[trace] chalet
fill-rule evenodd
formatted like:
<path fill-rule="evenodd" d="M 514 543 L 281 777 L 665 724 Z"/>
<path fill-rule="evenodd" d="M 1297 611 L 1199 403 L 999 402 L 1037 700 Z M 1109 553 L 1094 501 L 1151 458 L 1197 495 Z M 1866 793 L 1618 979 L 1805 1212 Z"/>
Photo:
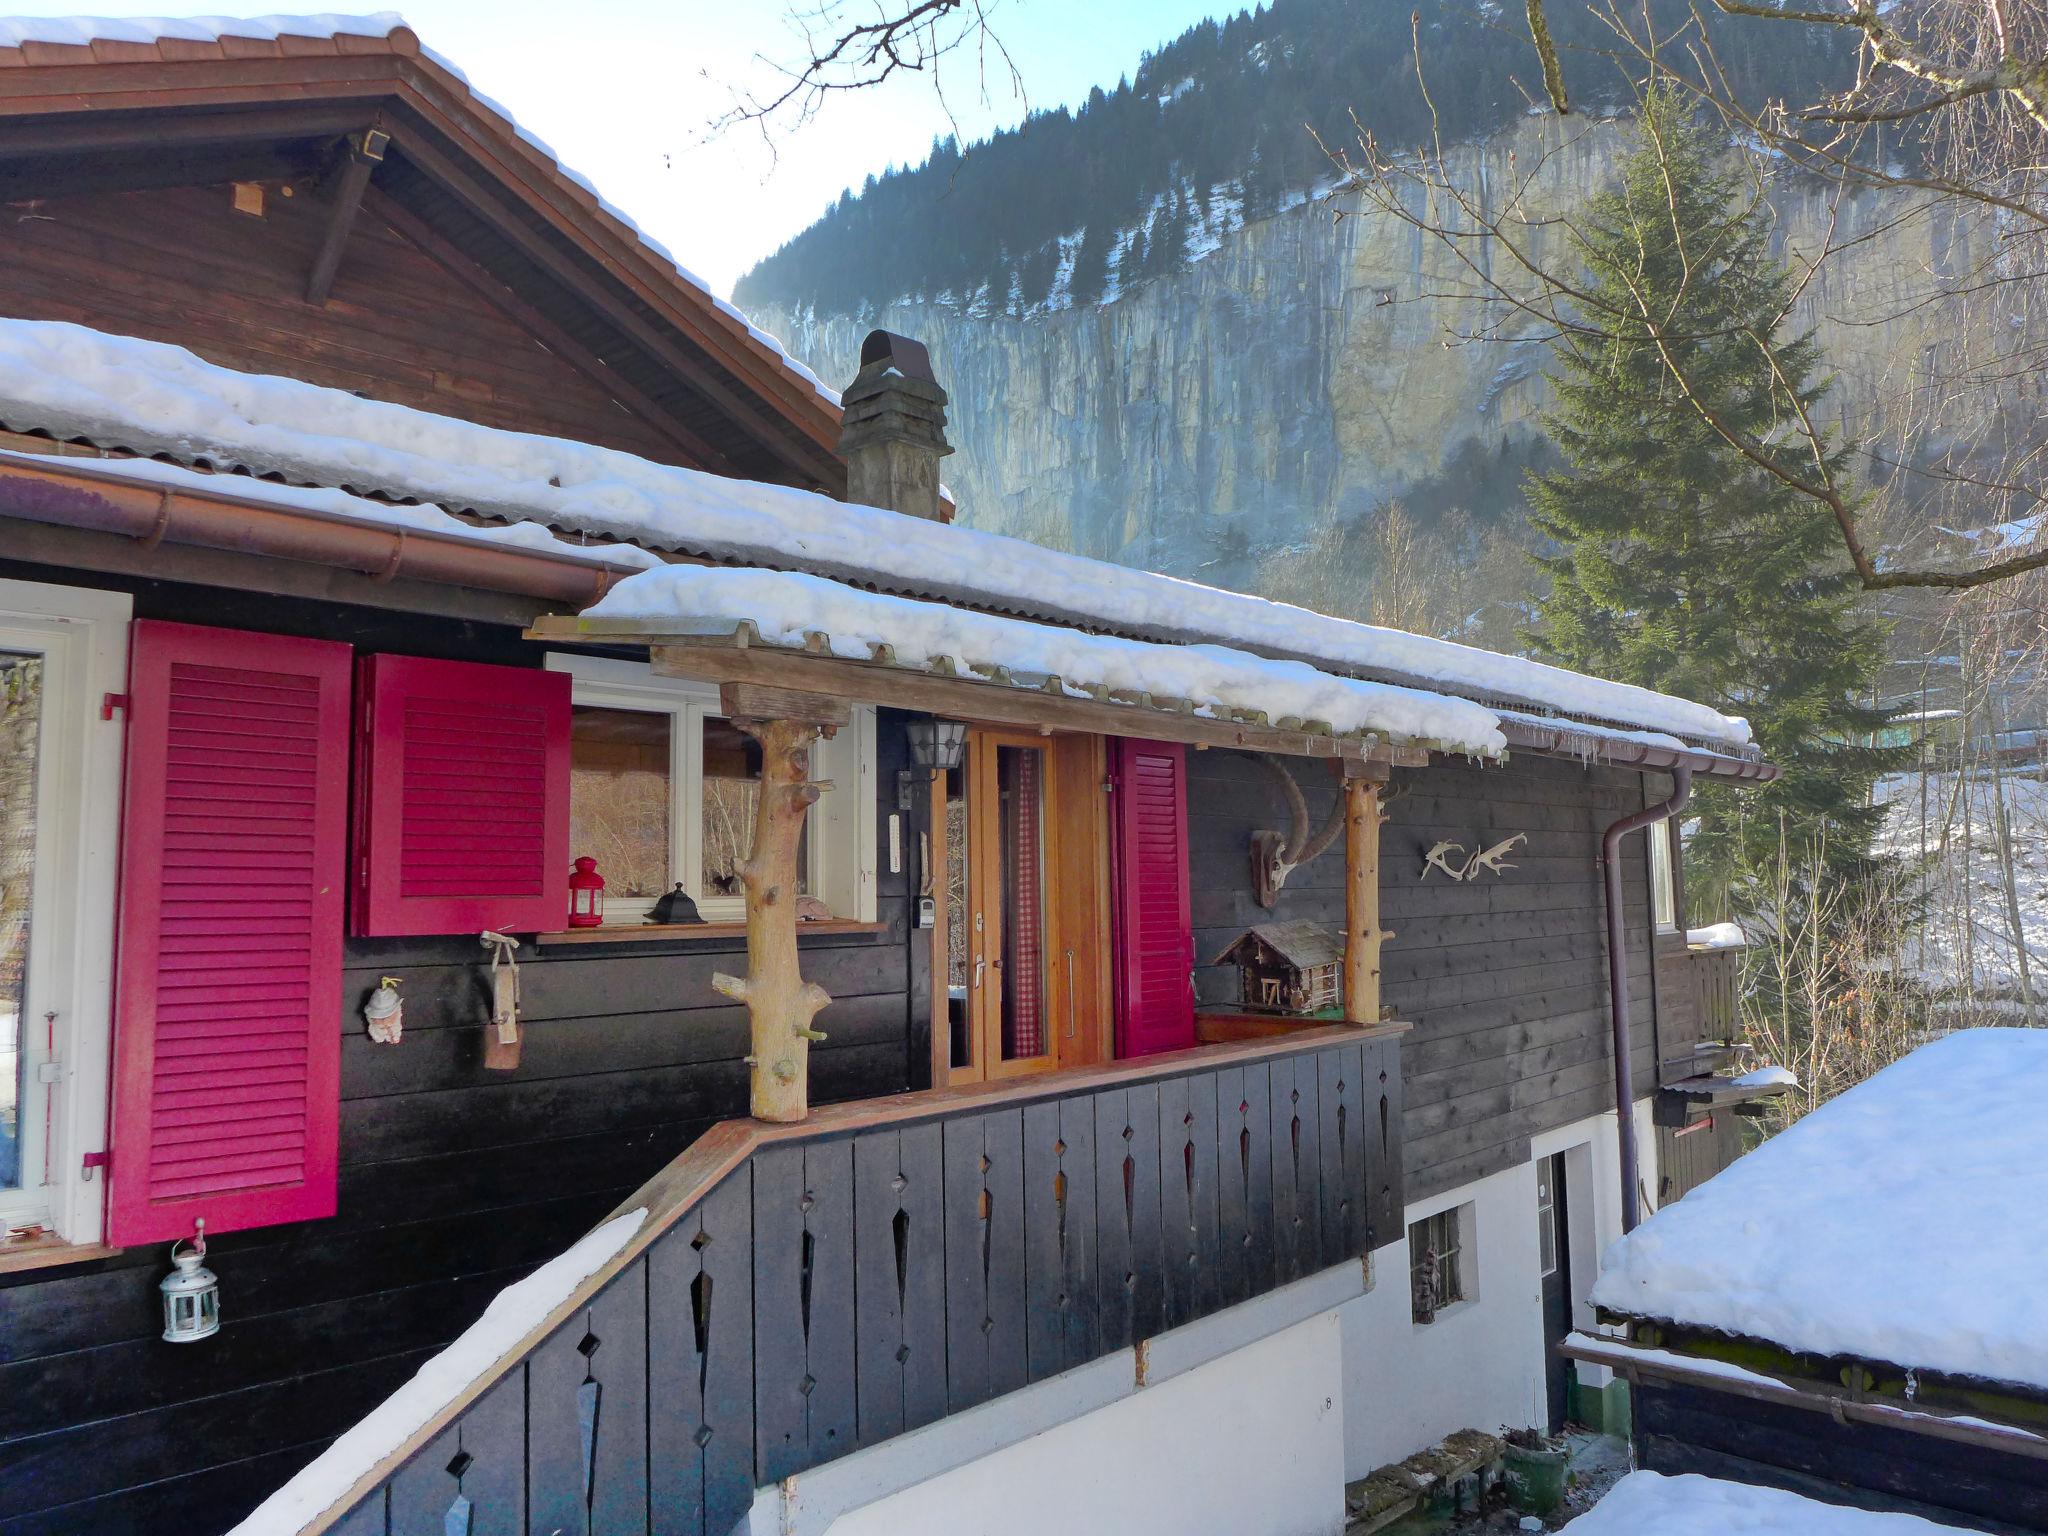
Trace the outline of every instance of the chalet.
<path fill-rule="evenodd" d="M 1653 1099 L 1712 1070 L 1731 992 L 1701 985 L 1672 820 L 1696 781 L 1768 779 L 1744 723 L 1680 699 L 1088 560 L 955 525 L 941 484 L 946 395 L 918 345 L 877 332 L 843 399 L 793 363 L 393 18 L 0 21 L 0 1064 L 0 1533 L 665 1531 L 938 1529 L 974 1507 L 980 1529 L 1336 1530 L 1345 1482 L 1465 1427 L 1554 1423 L 1569 1406 L 1550 1343 L 1590 1323 L 1594 1257 L 1659 1187 Z M 1233 1039 L 1239 975 L 1205 959 L 1262 923 L 1317 923 L 1341 936 L 1340 1019 L 1273 1018 Z M 1586 1366 L 1579 1413 L 1614 1400 Z"/>
<path fill-rule="evenodd" d="M 2048 1142 L 2039 1109 L 2048 1088 L 2048 1031 L 1985 1028 L 1960 1031 L 1928 1043 L 1791 1126 L 1683 1201 L 1658 1213 L 1613 1248 L 1592 1298 L 1614 1335 L 1573 1334 L 1565 1351 L 1632 1381 L 1637 1464 L 1667 1474 L 1697 1474 L 1786 1490 L 1832 1505 L 1915 1514 L 1959 1529 L 2048 1532 L 2048 1297 L 2038 1273 L 2041 1211 L 2048 1206 Z"/>

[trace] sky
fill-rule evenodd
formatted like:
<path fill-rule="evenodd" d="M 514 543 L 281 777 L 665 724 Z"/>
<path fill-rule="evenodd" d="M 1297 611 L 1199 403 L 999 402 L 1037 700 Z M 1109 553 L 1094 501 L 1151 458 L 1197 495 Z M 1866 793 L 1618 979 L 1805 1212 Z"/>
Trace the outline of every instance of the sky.
<path fill-rule="evenodd" d="M 845 190 L 894 164 L 915 164 L 952 125 L 927 76 L 901 76 L 887 85 L 837 98 L 808 123 L 779 129 L 772 144 L 745 124 L 707 138 L 707 125 L 732 105 L 735 84 L 767 92 L 776 78 L 763 58 L 787 63 L 800 55 L 790 7 L 820 0 L 591 0 L 566 8 L 556 0 L 407 0 L 403 14 L 425 43 L 461 67 L 476 89 L 494 98 L 723 296 L 746 268 L 803 228 Z M 976 59 L 964 51 L 945 60 L 940 78 L 964 143 L 1016 122 L 1028 111 L 1079 103 L 1096 83 L 1111 88 L 1144 54 L 1204 17 L 1232 13 L 1249 0 L 995 0 L 989 20 L 1024 81 L 1020 98 L 999 61 L 991 60 L 984 93 Z M 848 14 L 871 12 L 882 0 L 844 0 Z M 128 14 L 163 14 L 162 0 Z"/>

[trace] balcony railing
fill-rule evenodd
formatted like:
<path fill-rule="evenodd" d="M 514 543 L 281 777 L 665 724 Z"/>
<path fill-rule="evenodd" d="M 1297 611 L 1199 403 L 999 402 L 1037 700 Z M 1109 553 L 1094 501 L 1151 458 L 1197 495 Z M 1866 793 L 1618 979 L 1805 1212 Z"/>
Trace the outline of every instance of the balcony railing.
<path fill-rule="evenodd" d="M 1402 1219 L 1400 1029 L 1339 1026 L 1040 1077 L 833 1107 L 791 1127 L 732 1121 L 713 1130 L 620 1209 L 648 1213 L 625 1246 L 489 1367 L 447 1388 L 425 1424 L 366 1469 L 330 1464 L 307 1478 L 353 1481 L 296 1530 L 384 1536 L 421 1531 L 648 1531 L 729 1536 L 758 1488 L 1147 1339 L 1395 1241 Z"/>

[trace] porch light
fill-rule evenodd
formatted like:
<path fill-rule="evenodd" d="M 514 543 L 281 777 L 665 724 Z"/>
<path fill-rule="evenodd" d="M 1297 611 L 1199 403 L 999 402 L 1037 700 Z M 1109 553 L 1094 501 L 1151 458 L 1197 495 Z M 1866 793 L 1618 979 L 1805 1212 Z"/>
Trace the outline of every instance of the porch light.
<path fill-rule="evenodd" d="M 162 1338 L 171 1343 L 191 1343 L 211 1336 L 220 1330 L 217 1276 L 204 1267 L 204 1221 L 199 1220 L 194 1245 L 187 1250 L 182 1241 L 173 1245 L 171 1257 L 175 1269 L 159 1283 L 163 1299 L 165 1324 Z"/>
<path fill-rule="evenodd" d="M 914 767 L 898 772 L 898 809 L 911 809 L 913 783 L 934 783 L 939 773 L 959 768 L 963 764 L 967 726 L 965 722 L 933 717 L 921 717 L 909 721 L 904 728 Z"/>
<path fill-rule="evenodd" d="M 585 928 L 601 926 L 603 919 L 605 879 L 597 871 L 595 858 L 581 855 L 573 860 L 573 870 L 568 879 L 571 902 L 566 924 L 572 928 Z"/>

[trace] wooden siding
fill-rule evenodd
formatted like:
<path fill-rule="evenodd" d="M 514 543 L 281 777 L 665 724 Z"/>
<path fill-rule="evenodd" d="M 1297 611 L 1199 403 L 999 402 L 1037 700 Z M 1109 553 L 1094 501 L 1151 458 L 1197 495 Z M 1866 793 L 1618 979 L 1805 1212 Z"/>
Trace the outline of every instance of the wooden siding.
<path fill-rule="evenodd" d="M 1527 1160 L 1532 1136 L 1610 1109 L 1613 1100 L 1598 852 L 1604 826 L 1645 803 L 1642 773 L 1521 755 L 1502 768 L 1449 764 L 1394 772 L 1382 845 L 1382 922 L 1396 934 L 1384 951 L 1383 996 L 1397 1017 L 1415 1025 L 1404 1047 L 1407 1198 L 1423 1198 Z M 1294 872 L 1272 913 L 1258 907 L 1250 894 L 1249 835 L 1256 829 L 1285 828 L 1285 808 L 1264 770 L 1240 753 L 1191 752 L 1189 815 L 1197 957 L 1206 960 L 1255 921 L 1307 919 L 1342 930 L 1344 862 L 1336 851 Z M 1640 836 L 1624 845 L 1636 1094 L 1655 1087 L 1655 1047 L 1648 937 L 1648 877 Z M 1425 850 L 1439 839 L 1483 846 L 1525 832 L 1504 873 L 1453 884 L 1435 870 L 1422 880 Z M 1336 781 L 1311 763 L 1292 764 L 1318 822 L 1332 805 Z M 1196 972 L 1199 999 L 1226 1004 L 1238 995 L 1235 968 L 1205 966 Z M 1662 776 L 1652 776 L 1651 791 L 1667 795 Z"/>
<path fill-rule="evenodd" d="M 1731 1164 L 1743 1151 L 1743 1120 L 1729 1108 L 1722 1108 L 1691 1128 L 1658 1127 L 1655 1134 L 1657 1182 L 1650 1203 L 1651 1210 L 1675 1202 Z"/>
<path fill-rule="evenodd" d="M 1634 1433 L 1639 1466 L 1668 1474 L 1696 1473 L 1783 1488 L 1838 1504 L 1915 1513 L 1947 1525 L 1993 1532 L 2048 1532 L 2048 1463 L 1880 1425 L 1835 1422 L 1825 1413 L 1740 1398 L 1707 1389 L 1645 1381 L 1634 1392 Z"/>
<path fill-rule="evenodd" d="M 736 969 L 739 938 L 521 950 L 526 1032 L 520 1067 L 504 1074 L 482 1070 L 486 954 L 474 937 L 350 941 L 342 983 L 339 1214 L 333 1219 L 231 1235 L 210 1246 L 222 1286 L 223 1332 L 190 1349 L 163 1345 L 156 1285 L 166 1268 L 163 1244 L 86 1265 L 0 1277 L 0 1536 L 112 1536 L 177 1527 L 200 1536 L 224 1530 L 470 1323 L 500 1288 L 561 1250 L 716 1121 L 746 1112 L 746 1013 L 710 991 L 711 972 Z M 831 1036 L 812 1056 L 817 1102 L 872 1097 L 915 1085 L 907 1051 L 910 890 L 883 862 L 877 892 L 886 932 L 807 938 L 804 969 L 836 998 L 818 1022 Z M 541 652 L 510 629 L 136 582 L 138 615 L 322 635 L 374 649 L 537 665 Z M 404 978 L 405 1038 L 396 1048 L 371 1044 L 357 1011 L 384 973 Z M 876 783 L 893 787 L 904 733 L 885 718 Z M 80 576 L 0 563 L 0 576 L 78 582 Z"/>
<path fill-rule="evenodd" d="M 668 433 L 630 413 L 604 390 L 381 220 L 373 196 L 358 214 L 327 304 L 305 303 L 305 282 L 326 229 L 326 193 L 310 179 L 268 184 L 262 217 L 233 212 L 228 184 L 44 197 L 0 222 L 0 315 L 71 322 L 187 347 L 212 362 L 242 371 L 282 375 L 505 429 L 573 437 L 676 463 L 692 462 Z"/>

